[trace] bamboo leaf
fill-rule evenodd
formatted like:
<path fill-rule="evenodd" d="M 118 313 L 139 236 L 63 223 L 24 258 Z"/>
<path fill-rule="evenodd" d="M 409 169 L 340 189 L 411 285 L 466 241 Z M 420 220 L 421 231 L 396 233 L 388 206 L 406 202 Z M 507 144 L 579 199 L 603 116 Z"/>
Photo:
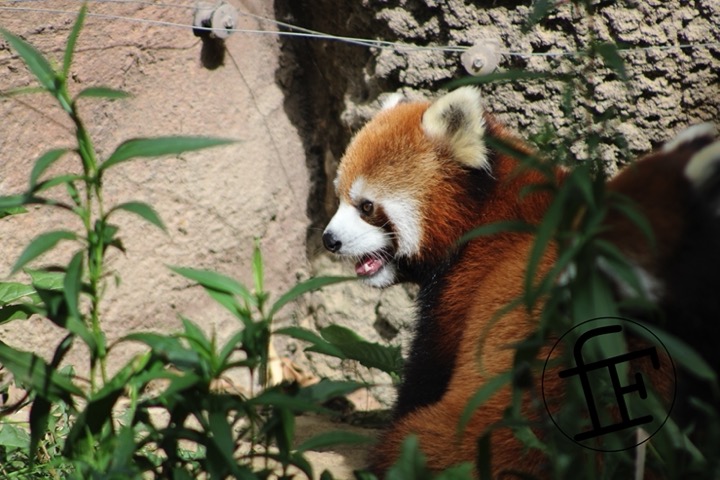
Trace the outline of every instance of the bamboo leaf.
<path fill-rule="evenodd" d="M 167 229 L 157 213 L 151 206 L 143 202 L 134 201 L 136 202 L 131 202 L 123 203 L 114 207 L 108 214 L 108 218 L 112 212 L 122 210 L 136 214 L 165 232 L 167 232 Z"/>
<path fill-rule="evenodd" d="M 67 79 L 68 77 L 74 53 L 76 42 L 84 22 L 87 10 L 87 5 L 83 4 L 79 12 L 70 34 L 66 43 L 66 48 L 64 53 L 63 70 L 63 78 Z"/>
<path fill-rule="evenodd" d="M 144 138 L 132 139 L 121 144 L 99 168 L 99 174 L 111 167 L 134 158 L 143 157 L 154 157 L 177 154 L 189 151 L 193 151 L 233 143 L 233 140 L 207 137 L 180 136 L 170 137 Z"/>
<path fill-rule="evenodd" d="M 77 237 L 75 233 L 65 230 L 58 230 L 45 233 L 38 236 L 26 247 L 14 265 L 12 269 L 13 274 L 17 272 L 31 261 L 54 247 L 62 240 L 75 240 Z"/>
<path fill-rule="evenodd" d="M 41 85 L 47 90 L 54 93 L 57 89 L 58 78 L 56 74 L 45 57 L 31 45 L 20 38 L 12 34 L 4 29 L 0 29 L 0 33 L 10 45 L 13 50 L 15 50 L 38 80 Z"/>

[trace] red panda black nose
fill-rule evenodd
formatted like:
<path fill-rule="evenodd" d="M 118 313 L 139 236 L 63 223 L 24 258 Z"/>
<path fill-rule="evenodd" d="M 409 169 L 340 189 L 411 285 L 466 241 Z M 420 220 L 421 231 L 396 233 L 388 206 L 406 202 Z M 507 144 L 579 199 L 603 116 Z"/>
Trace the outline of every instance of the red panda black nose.
<path fill-rule="evenodd" d="M 337 253 L 342 246 L 342 242 L 335 237 L 330 231 L 324 233 L 322 237 L 323 243 L 326 249 L 333 253 Z"/>

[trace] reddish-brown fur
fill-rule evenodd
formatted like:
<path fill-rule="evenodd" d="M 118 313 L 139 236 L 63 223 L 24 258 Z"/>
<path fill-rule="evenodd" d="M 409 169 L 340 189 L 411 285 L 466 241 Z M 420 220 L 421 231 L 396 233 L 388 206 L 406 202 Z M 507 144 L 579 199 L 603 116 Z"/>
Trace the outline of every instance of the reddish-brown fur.
<path fill-rule="evenodd" d="M 454 367 L 448 386 L 440 400 L 400 416 L 383 435 L 371 458 L 373 468 L 381 473 L 396 461 L 402 441 L 410 434 L 417 435 L 431 469 L 439 470 L 460 462 L 476 460 L 476 439 L 501 418 L 510 401 L 510 386 L 501 389 L 476 411 L 462 436 L 458 437 L 456 431 L 459 419 L 469 399 L 487 379 L 511 369 L 514 350 L 507 346 L 525 338 L 534 327 L 536 319 L 520 307 L 495 320 L 496 312 L 521 295 L 529 252 L 535 238 L 528 233 L 505 233 L 475 240 L 468 244 L 444 279 L 444 284 L 432 316 L 437 336 L 432 340 L 439 356 L 453 359 Z M 441 139 L 429 139 L 421 129 L 422 117 L 430 104 L 414 103 L 383 112 L 356 137 L 342 161 L 337 192 L 349 202 L 349 188 L 360 175 L 382 195 L 390 193 L 410 196 L 419 201 L 423 224 L 422 249 L 414 262 L 432 264 L 440 262 L 461 236 L 477 226 L 503 220 L 520 220 L 538 224 L 552 199 L 545 193 L 534 193 L 520 198 L 523 187 L 547 181 L 538 172 L 531 170 L 518 171 L 517 160 L 501 154 L 495 154 L 492 165 L 493 186 L 480 205 L 451 179 L 462 176 L 463 167 L 454 160 L 451 146 Z M 658 248 L 653 250 L 633 222 L 617 211 L 607 217 L 605 238 L 617 244 L 629 258 L 651 273 L 661 275 L 663 263 L 676 248 L 684 228 L 683 211 L 687 208 L 690 187 L 682 174 L 690 152 L 680 150 L 666 154 L 656 154 L 636 163 L 609 182 L 608 190 L 628 196 L 635 201 L 652 226 Z M 508 469 L 544 476 L 544 459 L 539 452 L 526 450 L 507 427 L 492 433 L 493 475 Z M 490 117 L 485 116 L 486 127 L 492 136 L 502 138 L 525 150 Z M 672 389 L 673 377 L 664 371 L 649 381 L 661 391 L 668 392 Z M 545 385 L 547 397 L 558 398 L 562 395 L 561 380 Z M 549 269 L 556 258 L 552 248 L 544 256 L 539 269 L 541 274 Z M 561 183 L 566 173 L 557 169 L 555 180 Z"/>

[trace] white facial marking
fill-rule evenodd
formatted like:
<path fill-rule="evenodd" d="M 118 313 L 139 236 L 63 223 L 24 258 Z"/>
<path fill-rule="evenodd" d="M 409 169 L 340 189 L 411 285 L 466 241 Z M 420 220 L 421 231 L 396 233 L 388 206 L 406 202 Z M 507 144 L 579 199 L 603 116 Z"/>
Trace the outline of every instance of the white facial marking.
<path fill-rule="evenodd" d="M 372 200 L 369 192 L 365 191 L 366 189 L 366 183 L 364 178 L 360 175 L 353 183 L 348 194 L 353 202 L 357 202 L 363 199 L 367 199 Z"/>
<path fill-rule="evenodd" d="M 381 204 L 389 220 L 393 224 L 397 237 L 398 251 L 395 253 L 399 256 L 410 256 L 419 252 L 422 234 L 420 214 L 416 201 L 411 198 L 398 197 L 393 199 L 387 199 L 381 202 Z"/>
<path fill-rule="evenodd" d="M 359 211 L 354 206 L 342 201 L 337 211 L 326 228 L 324 232 L 331 232 L 335 239 L 343 244 L 336 253 L 341 255 L 360 256 L 378 251 L 391 246 L 391 243 L 386 232 L 362 220 Z"/>

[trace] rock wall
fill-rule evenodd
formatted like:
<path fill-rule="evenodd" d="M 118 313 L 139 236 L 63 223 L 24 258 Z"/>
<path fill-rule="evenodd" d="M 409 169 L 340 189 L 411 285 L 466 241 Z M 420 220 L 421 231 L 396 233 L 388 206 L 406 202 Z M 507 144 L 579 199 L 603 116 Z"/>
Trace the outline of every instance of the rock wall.
<path fill-rule="evenodd" d="M 167 235 L 133 215 L 116 216 L 126 253 L 110 252 L 108 268 L 118 274 L 119 284 L 110 276 L 103 304 L 103 323 L 110 343 L 132 330 L 176 331 L 180 328 L 179 315 L 187 316 L 223 340 L 239 327 L 239 322 L 214 304 L 201 289 L 191 287 L 191 282 L 171 273 L 167 264 L 212 269 L 252 286 L 251 261 L 254 239 L 259 238 L 266 261 L 267 287 L 276 294 L 309 274 L 305 256 L 306 204 L 309 181 L 301 138 L 282 107 L 286 96 L 275 81 L 280 59 L 278 38 L 272 35 L 234 35 L 227 40 L 221 66 L 205 67 L 204 46 L 191 30 L 167 25 L 192 25 L 194 2 L 176 2 L 179 6 L 156 6 L 143 2 L 89 2 L 89 16 L 79 38 L 70 83 L 72 93 L 89 86 L 104 85 L 128 91 L 133 97 L 125 101 L 82 100 L 81 113 L 102 159 L 125 139 L 142 136 L 181 135 L 207 135 L 236 139 L 234 145 L 177 156 L 129 162 L 109 170 L 104 180 L 106 206 L 137 199 L 153 205 L 167 226 Z M 0 98 L 0 194 L 18 193 L 25 187 L 33 162 L 44 150 L 74 145 L 72 127 L 48 95 Z M 61 66 L 64 46 L 80 4 L 72 0 L 12 4 L 55 11 L 0 10 L 0 26 L 26 39 Z M 0 220 L 0 278 L 4 278 L 26 244 L 38 233 L 56 228 L 77 228 L 77 220 L 47 209 L 33 209 L 25 214 Z M 49 355 L 62 337 L 47 321 L 35 319 L 0 326 L 0 340 Z M 21 61 L 0 40 L 0 90 L 35 84 Z M 274 15 L 267 2 L 251 0 L 243 2 L 242 11 L 270 18 Z M 273 28 L 273 24 L 245 15 L 240 18 L 238 27 L 255 30 Z M 111 352 L 111 365 L 119 365 L 134 349 L 134 345 L 122 345 Z M 67 261 L 69 243 L 55 255 L 43 257 L 36 264 Z M 54 170 L 77 167 L 77 159 L 69 157 Z M 82 352 L 75 353 L 69 359 L 83 372 Z"/>
<path fill-rule="evenodd" d="M 293 105 L 301 104 L 300 115 L 289 115 L 302 131 L 309 168 L 314 180 L 308 205 L 311 227 L 308 232 L 308 255 L 316 271 L 346 273 L 351 269 L 323 254 L 319 235 L 335 208 L 331 182 L 344 146 L 377 109 L 381 100 L 390 92 L 401 91 L 408 97 L 433 97 L 452 80 L 468 76 L 461 63 L 460 53 L 429 49 L 419 50 L 411 46 L 466 47 L 488 40 L 497 41 L 504 54 L 498 69 L 572 74 L 577 77 L 576 106 L 569 116 L 562 112 L 564 82 L 548 79 L 482 85 L 487 108 L 526 139 L 541 132 L 549 124 L 563 136 L 592 116 L 600 117 L 614 106 L 617 115 L 601 133 L 600 154 L 609 172 L 667 140 L 677 131 L 695 122 L 720 120 L 720 3 L 714 0 L 594 1 L 591 13 L 566 1 L 531 30 L 524 31 L 534 2 L 506 0 L 468 2 L 461 0 L 364 0 L 361 4 L 354 2 L 276 0 L 276 17 L 309 29 L 344 37 L 381 39 L 406 45 L 399 48 L 371 48 L 330 40 L 288 38 L 283 41 L 284 65 L 293 65 L 283 83 Z M 358 285 L 346 285 L 339 292 L 329 291 L 312 298 L 305 324 L 319 326 L 332 322 L 348 325 L 374 339 L 407 344 L 413 319 L 412 290 L 401 287 L 370 293 Z M 621 45 L 628 81 L 622 82 L 617 72 L 576 54 L 594 42 L 611 42 Z M 572 150 L 580 161 L 586 156 L 581 141 Z"/>

